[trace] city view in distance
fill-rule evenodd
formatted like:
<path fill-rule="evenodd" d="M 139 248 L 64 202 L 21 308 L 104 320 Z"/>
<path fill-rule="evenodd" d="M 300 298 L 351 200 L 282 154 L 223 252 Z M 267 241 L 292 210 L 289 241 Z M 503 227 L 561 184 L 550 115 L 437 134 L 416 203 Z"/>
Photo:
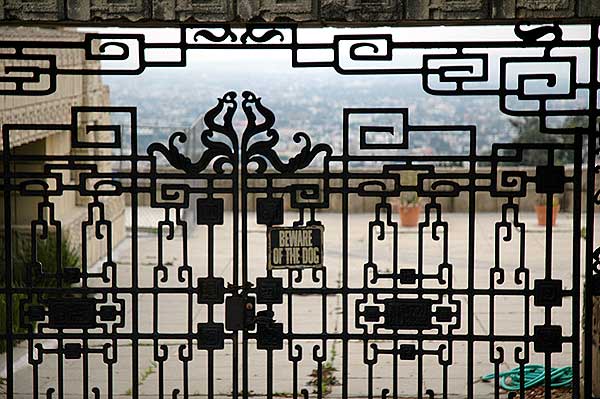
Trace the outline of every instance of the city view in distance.
<path fill-rule="evenodd" d="M 477 129 L 477 149 L 479 153 L 488 153 L 493 142 L 511 142 L 517 133 L 508 116 L 499 111 L 498 97 L 489 96 L 433 96 L 424 92 L 420 76 L 377 75 L 367 76 L 341 75 L 329 68 L 292 68 L 289 51 L 266 50 L 259 53 L 241 50 L 224 57 L 216 51 L 207 51 L 190 58 L 185 68 L 149 68 L 139 76 L 104 76 L 104 82 L 109 85 L 111 104 L 119 106 L 136 105 L 138 110 L 138 147 L 142 153 L 151 142 L 165 142 L 172 133 L 178 130 L 186 131 L 196 121 L 201 122 L 196 134 L 202 131 L 202 117 L 228 91 L 242 92 L 249 89 L 262 99 L 262 103 L 274 112 L 276 119 L 275 128 L 280 134 L 280 141 L 276 149 L 283 158 L 295 155 L 300 147 L 292 139 L 294 133 L 300 131 L 308 133 L 314 143 L 327 142 L 339 153 L 342 147 L 343 108 L 360 107 L 384 107 L 407 108 L 410 125 L 475 125 Z M 403 152 L 417 155 L 436 154 L 444 155 L 465 154 L 469 145 L 469 137 L 466 131 L 411 134 L 409 149 Z M 384 132 L 371 132 L 369 138 L 374 142 L 396 142 L 400 140 L 402 121 L 396 116 L 377 115 L 377 124 L 385 123 L 395 127 L 394 135 Z M 513 30 L 509 27 L 496 27 L 503 36 L 510 37 Z M 454 28 L 455 36 L 468 36 L 469 32 L 463 28 Z M 418 54 L 409 54 L 407 58 L 416 63 L 422 62 Z M 517 84 L 518 72 L 508 77 L 510 84 Z M 350 121 L 350 132 L 356 123 L 376 122 L 364 119 L 359 121 Z M 358 133 L 349 135 L 351 142 L 358 142 Z M 239 120 L 239 132 L 243 129 L 243 121 Z M 582 98 L 581 107 L 586 103 Z"/>

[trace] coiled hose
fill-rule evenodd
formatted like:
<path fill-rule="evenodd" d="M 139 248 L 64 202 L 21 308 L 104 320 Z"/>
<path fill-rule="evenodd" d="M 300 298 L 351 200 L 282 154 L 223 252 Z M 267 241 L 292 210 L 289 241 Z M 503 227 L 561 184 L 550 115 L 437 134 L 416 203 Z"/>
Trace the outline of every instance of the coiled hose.
<path fill-rule="evenodd" d="M 510 391 L 520 391 L 521 383 L 520 366 L 505 372 L 502 372 L 497 375 L 493 373 L 488 374 L 481 377 L 482 381 L 490 381 L 499 377 L 500 386 L 505 390 Z M 531 364 L 524 365 L 524 388 L 527 389 L 543 384 L 545 379 L 545 368 L 543 365 Z M 551 379 L 551 387 L 555 388 L 568 386 L 572 384 L 573 374 L 571 365 L 566 367 L 551 368 L 550 381 Z"/>

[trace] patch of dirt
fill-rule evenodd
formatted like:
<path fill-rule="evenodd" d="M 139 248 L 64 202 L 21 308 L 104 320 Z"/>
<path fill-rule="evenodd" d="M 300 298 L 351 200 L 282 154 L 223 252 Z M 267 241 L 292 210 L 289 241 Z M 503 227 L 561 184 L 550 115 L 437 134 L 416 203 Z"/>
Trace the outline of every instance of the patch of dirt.
<path fill-rule="evenodd" d="M 555 388 L 551 390 L 551 399 L 572 399 L 572 388 L 564 388 Z M 543 386 L 539 386 L 526 391 L 525 395 L 523 399 L 545 399 L 545 391 Z M 520 395 L 518 392 L 517 395 L 513 398 L 517 399 L 521 399 Z"/>

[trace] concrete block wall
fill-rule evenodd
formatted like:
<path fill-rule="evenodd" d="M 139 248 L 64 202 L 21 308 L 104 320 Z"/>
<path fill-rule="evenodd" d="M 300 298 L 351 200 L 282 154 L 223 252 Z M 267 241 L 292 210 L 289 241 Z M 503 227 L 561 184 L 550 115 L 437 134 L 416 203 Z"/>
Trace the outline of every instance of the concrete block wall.
<path fill-rule="evenodd" d="M 0 126 L 7 123 L 24 124 L 30 123 L 49 124 L 71 124 L 71 106 L 102 106 L 109 105 L 108 89 L 99 76 L 66 75 L 59 77 L 60 81 L 55 92 L 47 96 L 20 96 L 4 95 L 0 96 Z M 12 153 L 18 155 L 38 156 L 61 155 L 109 155 L 112 149 L 98 148 L 83 148 L 75 149 L 71 147 L 71 135 L 69 131 L 39 130 L 11 131 L 10 149 Z M 55 217 L 62 222 L 64 234 L 68 235 L 72 244 L 79 248 L 82 240 L 81 233 L 81 223 L 87 219 L 89 196 L 82 196 L 74 191 L 66 191 L 61 197 L 50 197 L 55 207 Z M 14 27 L 0 27 L 0 40 L 21 40 L 44 41 L 61 39 L 68 40 L 83 41 L 83 34 L 72 29 L 49 29 Z M 11 221 L 13 229 L 29 231 L 31 221 L 37 219 L 37 210 L 42 198 L 35 196 L 26 196 L 13 192 Z M 125 237 L 124 202 L 123 198 L 109 197 L 104 201 L 106 208 L 106 218 L 113 222 L 113 233 L 114 245 Z M 87 61 L 82 51 L 64 49 L 56 52 L 58 68 L 100 68 L 99 61 Z M 103 113 L 91 113 L 81 115 L 78 134 L 81 141 L 88 141 L 85 125 L 110 124 L 110 115 Z M 92 239 L 88 233 L 88 265 L 92 264 L 106 254 L 106 244 Z M 44 165 L 40 162 L 13 162 L 11 167 L 18 172 L 41 172 Z M 63 184 L 72 184 L 78 182 L 81 171 L 64 169 L 60 172 Z M 108 132 L 94 132 L 94 140 L 105 142 Z M 96 166 L 101 173 L 110 169 L 109 163 L 101 163 Z M 0 216 L 0 234 L 4 232 L 4 212 Z M 8 64 L 8 60 L 0 60 L 0 71 Z M 4 208 L 4 200 L 0 197 L 0 208 Z M 35 51 L 43 55 L 45 50 L 41 49 Z M 53 187 L 52 179 L 48 179 L 49 185 Z M 0 153 L 2 148 L 2 140 L 0 136 Z"/>
<path fill-rule="evenodd" d="M 597 0 L 284 0 L 34 0 L 0 0 L 0 21 L 6 22 L 83 23 L 87 25 L 124 24 L 144 24 L 165 25 L 184 22 L 255 22 L 291 21 L 309 25 L 346 25 L 424 23 L 431 24 L 443 21 L 458 23 L 470 22 L 495 23 L 521 19 L 549 20 L 560 19 L 573 21 L 584 20 L 600 16 L 600 5 Z"/>

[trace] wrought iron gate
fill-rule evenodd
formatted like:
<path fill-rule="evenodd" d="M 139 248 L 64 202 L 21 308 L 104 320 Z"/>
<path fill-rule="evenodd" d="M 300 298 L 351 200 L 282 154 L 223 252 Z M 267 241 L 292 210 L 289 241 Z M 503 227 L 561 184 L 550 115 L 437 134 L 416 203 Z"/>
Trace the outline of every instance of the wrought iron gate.
<path fill-rule="evenodd" d="M 581 325 L 592 326 L 592 298 L 598 294 L 598 253 L 594 243 L 594 212 L 599 200 L 595 187 L 599 85 L 599 25 L 591 25 L 588 39 L 570 39 L 558 25 L 533 28 L 516 26 L 516 40 L 452 42 L 409 42 L 394 40 L 391 34 L 336 34 L 332 42 L 300 43 L 294 25 L 249 25 L 239 37 L 229 26 L 181 27 L 179 43 L 146 43 L 143 35 L 85 33 L 85 41 L 12 41 L 0 43 L 0 57 L 5 63 L 1 94 L 7 98 L 52 95 L 65 75 L 139 74 L 151 67 L 185 66 L 187 51 L 214 49 L 270 49 L 291 52 L 293 68 L 332 68 L 344 75 L 413 75 L 432 96 L 496 96 L 503 114 L 538 118 L 542 133 L 572 135 L 566 143 L 495 143 L 490 154 L 478 153 L 476 125 L 416 125 L 406 108 L 344 108 L 340 122 L 343 146 L 340 151 L 299 131 L 292 138 L 301 147 L 296 155 L 284 160 L 275 148 L 280 138 L 268 100 L 253 92 L 226 92 L 204 116 L 205 128 L 198 137 L 204 151 L 196 160 L 184 151 L 187 132 L 173 132 L 167 145 L 156 143 L 142 149 L 137 144 L 136 107 L 73 105 L 70 124 L 12 123 L 2 125 L 2 183 L 4 219 L 3 331 L 0 338 L 6 341 L 6 396 L 63 397 L 77 376 L 81 397 L 141 396 L 140 383 L 154 378 L 158 397 L 190 397 L 196 393 L 189 387 L 199 380 L 207 396 L 324 397 L 333 389 L 342 396 L 401 397 L 409 383 L 415 397 L 448 398 L 454 370 L 467 398 L 478 395 L 477 378 L 489 370 L 497 375 L 507 358 L 522 368 L 539 358 L 546 370 L 559 363 L 573 367 L 572 397 L 591 397 L 591 361 L 581 368 L 580 357 L 592 358 L 592 331 L 588 327 L 581 341 Z M 566 275 L 556 276 L 553 245 L 552 206 L 546 205 L 543 264 L 536 270 L 526 262 L 527 234 L 519 204 L 532 186 L 549 204 L 568 187 L 572 190 L 572 229 L 567 250 L 572 254 Z M 324 267 L 279 269 L 266 267 L 266 233 L 278 226 L 320 227 Z M 89 214 L 80 223 L 82 268 L 64 266 L 61 242 L 63 222 L 56 217 L 56 198 L 67 195 L 83 197 Z M 415 193 L 425 201 L 425 216 L 414 233 L 417 258 L 404 258 L 400 230 L 392 204 L 403 193 Z M 34 199 L 35 210 L 25 235 L 32 244 L 25 285 L 15 285 L 13 264 L 21 242 L 12 219 L 16 196 Z M 411 133 L 462 132 L 470 144 L 463 154 L 411 155 Z M 11 148 L 11 141 L 31 131 L 58 131 L 70 137 L 71 154 L 24 154 Z M 108 199 L 127 196 L 131 203 L 130 249 L 124 262 L 114 255 L 113 221 L 106 217 Z M 479 235 L 477 206 L 483 195 L 502 206 L 492 227 L 494 261 L 483 265 L 476 260 Z M 138 66 L 106 70 L 59 67 L 54 53 L 62 49 L 83 51 L 87 60 L 137 60 Z M 464 237 L 454 237 L 444 209 L 447 199 L 466 198 Z M 353 235 L 352 200 L 367 200 L 368 214 L 360 223 L 368 238 L 363 251 Z M 141 197 L 150 198 L 150 207 L 164 211 L 154 230 L 140 230 L 138 208 Z M 85 114 L 125 114 L 130 121 L 130 135 L 120 124 L 85 125 Z M 107 255 L 99 270 L 92 270 L 85 259 L 89 240 L 102 240 Z M 36 249 L 53 234 L 58 268 L 49 272 Z M 394 51 L 420 50 L 422 63 L 418 68 L 393 66 Z M 532 172 L 512 168 L 528 150 L 544 153 L 547 159 Z M 156 239 L 157 263 L 144 271 L 144 252 L 150 248 L 144 239 Z M 508 266 L 502 262 L 503 245 L 514 242 L 518 261 Z M 179 60 L 150 60 L 147 53 L 158 49 L 175 51 Z M 303 61 L 303 50 L 327 50 L 332 59 Z M 516 304 L 523 318 L 502 317 L 498 309 L 503 303 Z M 164 332 L 160 321 L 175 315 L 183 320 L 179 329 Z M 119 366 L 126 363 L 130 389 L 119 392 Z M 572 170 L 554 161 L 558 150 L 573 154 Z M 19 366 L 13 346 L 19 342 L 28 349 L 25 367 Z M 554 127 L 551 119 L 578 117 L 581 125 Z M 519 72 L 514 87 L 507 77 L 513 67 L 528 64 L 532 72 Z M 140 358 L 145 347 L 151 349 L 152 369 L 146 372 Z M 425 256 L 425 245 L 441 242 L 436 260 Z M 388 132 L 394 143 L 372 142 L 373 132 Z M 552 318 L 560 309 L 570 315 L 568 329 Z M 54 381 L 39 378 L 48 363 L 57 371 Z M 181 254 L 180 264 L 172 265 L 164 253 L 175 249 Z M 487 323 L 475 318 L 476 308 L 489 307 Z M 375 122 L 380 115 L 398 118 L 399 126 Z M 463 165 L 463 171 L 450 171 L 440 166 L 444 161 Z M 547 83 L 544 91 L 536 92 L 527 85 L 534 80 Z M 40 171 L 16 168 L 30 162 L 44 164 Z M 501 333 L 503 323 L 515 323 L 518 333 Z M 276 392 L 278 381 L 288 378 L 289 392 Z M 455 263 L 450 245 L 465 245 Z M 244 117 L 243 132 L 233 125 L 236 114 Z M 583 98 L 588 102 L 583 110 L 568 102 Z M 487 351 L 486 362 L 476 363 L 477 350 Z M 435 387 L 427 386 L 426 375 L 438 375 Z M 103 132 L 100 141 L 85 140 L 93 132 Z M 215 389 L 216 382 L 224 380 L 230 391 Z M 105 166 L 114 162 L 125 165 L 119 172 Z M 306 366 L 312 373 L 312 388 L 306 385 Z M 491 390 L 494 397 L 501 395 L 497 379 Z M 545 378 L 546 398 L 550 398 L 550 378 Z M 265 385 L 253 387 L 258 372 Z M 340 213 L 326 213 L 335 201 Z M 388 378 L 379 383 L 382 363 Z M 414 374 L 405 375 L 404 365 L 414 367 Z M 391 253 L 381 257 L 383 241 Z M 580 378 L 589 383 L 580 392 Z M 91 382 L 102 373 L 101 383 Z M 112 45 L 120 54 L 108 53 Z"/>

